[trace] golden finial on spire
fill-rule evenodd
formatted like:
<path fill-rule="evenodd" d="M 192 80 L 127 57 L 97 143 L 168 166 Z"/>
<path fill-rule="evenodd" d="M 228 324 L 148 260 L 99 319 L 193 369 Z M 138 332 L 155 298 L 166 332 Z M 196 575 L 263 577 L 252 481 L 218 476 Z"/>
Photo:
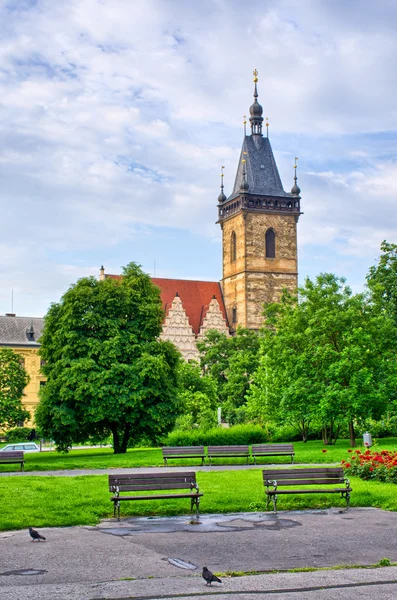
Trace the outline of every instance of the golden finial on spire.
<path fill-rule="evenodd" d="M 223 170 L 226 168 L 223 166 L 221 166 L 221 178 L 225 177 L 224 176 Z"/>
<path fill-rule="evenodd" d="M 266 124 L 265 122 L 266 127 L 267 137 L 268 137 L 269 124 L 269 120 L 267 116 L 266 119 Z"/>
<path fill-rule="evenodd" d="M 295 161 L 294 168 L 296 172 L 297 167 L 297 163 L 298 157 L 295 157 Z"/>
<path fill-rule="evenodd" d="M 254 78 L 254 83 L 257 83 L 258 81 L 258 72 L 256 68 L 253 72 Z"/>
<path fill-rule="evenodd" d="M 244 164 L 246 164 L 246 159 L 243 159 L 242 162 Z"/>

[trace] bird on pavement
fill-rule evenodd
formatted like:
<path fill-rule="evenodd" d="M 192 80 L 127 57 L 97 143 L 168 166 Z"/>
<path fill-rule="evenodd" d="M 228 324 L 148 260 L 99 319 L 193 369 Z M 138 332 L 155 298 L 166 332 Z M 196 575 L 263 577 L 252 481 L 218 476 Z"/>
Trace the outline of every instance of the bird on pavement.
<path fill-rule="evenodd" d="M 34 541 L 36 540 L 40 542 L 40 540 L 45 540 L 47 539 L 38 532 L 31 527 L 29 527 L 29 533 L 32 539 L 32 541 Z"/>
<path fill-rule="evenodd" d="M 202 576 L 205 580 L 207 582 L 206 585 L 211 585 L 212 582 L 217 582 L 222 583 L 222 581 L 215 575 L 205 566 L 204 565 L 202 572 Z"/>

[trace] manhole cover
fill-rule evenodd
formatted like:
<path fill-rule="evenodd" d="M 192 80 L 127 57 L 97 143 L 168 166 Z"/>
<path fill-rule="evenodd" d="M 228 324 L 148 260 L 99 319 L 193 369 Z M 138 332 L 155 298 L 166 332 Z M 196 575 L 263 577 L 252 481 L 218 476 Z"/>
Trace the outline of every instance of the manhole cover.
<path fill-rule="evenodd" d="M 19 575 L 24 575 L 22 576 L 31 575 L 40 575 L 48 572 L 46 570 L 32 569 L 18 569 L 20 570 L 9 571 L 1 573 L 0 572 L 0 576 Z"/>
<path fill-rule="evenodd" d="M 187 561 L 177 558 L 167 558 L 168 562 L 174 566 L 178 567 L 179 568 L 190 570 L 195 570 L 199 567 Z"/>

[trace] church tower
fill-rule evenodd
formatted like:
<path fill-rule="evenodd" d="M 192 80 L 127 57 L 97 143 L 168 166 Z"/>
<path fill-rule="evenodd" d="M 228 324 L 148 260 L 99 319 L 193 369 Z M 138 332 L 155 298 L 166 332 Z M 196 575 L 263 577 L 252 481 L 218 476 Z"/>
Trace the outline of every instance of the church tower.
<path fill-rule="evenodd" d="M 218 198 L 218 221 L 222 229 L 223 263 L 222 287 L 228 320 L 232 331 L 239 325 L 257 331 L 263 324 L 263 304 L 279 300 L 283 287 L 292 291 L 297 288 L 297 224 L 300 213 L 300 190 L 297 184 L 296 161 L 294 183 L 290 193 L 284 192 L 268 136 L 268 125 L 266 121 L 266 136 L 262 135 L 263 110 L 257 99 L 257 71 L 254 70 L 254 102 L 250 108 L 250 117 L 251 135 L 245 135 L 232 194 L 228 197 L 224 194 L 223 171 L 221 177 L 221 192 Z"/>

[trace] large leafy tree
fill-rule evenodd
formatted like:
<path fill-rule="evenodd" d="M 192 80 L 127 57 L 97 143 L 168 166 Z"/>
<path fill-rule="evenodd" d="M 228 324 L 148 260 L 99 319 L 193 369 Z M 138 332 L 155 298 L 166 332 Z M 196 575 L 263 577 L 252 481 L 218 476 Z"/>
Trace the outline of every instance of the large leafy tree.
<path fill-rule="evenodd" d="M 246 395 L 252 381 L 253 375 L 259 365 L 259 357 L 260 337 L 257 332 L 239 327 L 234 336 L 228 337 L 224 334 L 211 329 L 197 344 L 200 354 L 200 362 L 205 376 L 209 376 L 216 382 L 219 399 L 227 418 L 232 422 L 237 418 L 239 410 L 244 409 L 246 401 Z"/>
<path fill-rule="evenodd" d="M 280 303 L 268 305 L 265 310 L 267 326 L 262 340 L 262 352 L 266 359 L 261 364 L 255 377 L 255 398 L 257 402 L 261 390 L 266 403 L 269 397 L 278 397 L 280 414 L 299 425 L 305 441 L 310 422 L 316 419 L 322 421 L 324 442 L 331 443 L 337 436 L 338 428 L 342 422 L 349 425 L 351 446 L 355 444 L 354 421 L 381 414 L 385 407 L 395 383 L 396 363 L 395 357 L 396 343 L 393 324 L 387 316 L 376 311 L 363 294 L 353 295 L 343 279 L 331 274 L 321 274 L 313 281 L 306 279 L 304 287 L 299 288 L 299 300 L 285 292 Z M 266 373 L 270 373 L 272 384 L 271 389 L 265 387 Z"/>
<path fill-rule="evenodd" d="M 67 450 L 73 441 L 83 441 L 92 436 L 113 434 L 114 453 L 125 453 L 131 437 L 146 436 L 154 440 L 171 429 L 177 415 L 177 371 L 180 355 L 172 344 L 159 339 L 162 325 L 163 313 L 159 290 L 134 262 L 124 268 L 122 279 L 109 278 L 99 282 L 93 277 L 81 279 L 66 292 L 59 303 L 53 304 L 46 315 L 40 351 L 44 363 L 43 370 L 47 378 L 36 413 L 36 421 L 46 435 L 52 436 L 60 450 Z"/>
<path fill-rule="evenodd" d="M 23 406 L 21 400 L 23 396 L 24 389 L 29 381 L 29 377 L 22 364 L 21 357 L 12 350 L 7 348 L 0 349 L 0 429 L 7 429 L 15 426 L 29 418 L 30 414 Z"/>

